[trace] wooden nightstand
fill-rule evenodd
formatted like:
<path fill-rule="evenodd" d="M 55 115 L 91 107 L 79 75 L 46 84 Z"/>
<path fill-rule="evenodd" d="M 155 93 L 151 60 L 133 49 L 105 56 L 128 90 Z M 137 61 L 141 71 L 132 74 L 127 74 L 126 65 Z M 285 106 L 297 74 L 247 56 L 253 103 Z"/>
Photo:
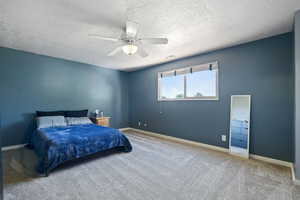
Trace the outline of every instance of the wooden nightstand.
<path fill-rule="evenodd" d="M 97 117 L 99 118 L 95 118 L 95 122 L 96 124 L 101 126 L 110 127 L 110 117 Z"/>

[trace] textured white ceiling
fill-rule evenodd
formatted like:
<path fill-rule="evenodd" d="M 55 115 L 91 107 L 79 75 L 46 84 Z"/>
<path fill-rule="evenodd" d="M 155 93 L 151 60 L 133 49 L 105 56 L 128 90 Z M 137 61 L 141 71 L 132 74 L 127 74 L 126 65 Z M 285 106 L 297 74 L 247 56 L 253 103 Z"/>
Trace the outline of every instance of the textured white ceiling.
<path fill-rule="evenodd" d="M 82 62 L 104 67 L 129 71 L 143 67 L 213 50 L 288 32 L 292 30 L 294 12 L 300 8 L 300 0 L 108 0 L 90 0 L 86 1 L 80 0 L 0 0 L 0 46 L 61 58 Z M 87 36 L 91 33 L 96 33 L 104 36 L 119 37 L 127 19 L 140 23 L 139 37 L 165 37 L 169 38 L 169 44 L 156 46 L 148 45 L 143 46 L 150 55 L 145 58 L 141 58 L 136 55 L 130 56 L 119 54 L 113 57 L 105 56 L 119 44 L 103 41 Z M 171 55 L 175 55 L 175 57 L 167 59 Z"/>

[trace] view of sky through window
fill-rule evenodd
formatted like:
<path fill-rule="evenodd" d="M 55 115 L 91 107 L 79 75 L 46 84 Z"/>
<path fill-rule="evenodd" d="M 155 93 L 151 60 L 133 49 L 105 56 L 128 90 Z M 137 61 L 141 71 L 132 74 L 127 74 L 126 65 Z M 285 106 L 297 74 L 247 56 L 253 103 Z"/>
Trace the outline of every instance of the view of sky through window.
<path fill-rule="evenodd" d="M 161 98 L 164 99 L 185 98 L 184 97 L 184 75 L 177 75 L 179 76 L 163 77 L 161 81 Z"/>
<path fill-rule="evenodd" d="M 171 76 L 164 77 L 160 79 L 160 99 L 179 99 L 190 98 L 213 97 L 217 97 L 217 70 L 215 69 L 213 70 L 205 70 L 199 71 L 192 73 L 188 73 L 183 75 Z M 186 92 L 185 89 L 185 83 L 186 85 Z M 186 77 L 186 83 L 184 78 Z"/>
<path fill-rule="evenodd" d="M 187 76 L 187 97 L 192 97 L 211 96 L 216 96 L 216 70 L 211 70 L 213 71 L 208 70 L 206 71 L 201 71 L 194 73 L 189 74 L 185 75 Z"/>

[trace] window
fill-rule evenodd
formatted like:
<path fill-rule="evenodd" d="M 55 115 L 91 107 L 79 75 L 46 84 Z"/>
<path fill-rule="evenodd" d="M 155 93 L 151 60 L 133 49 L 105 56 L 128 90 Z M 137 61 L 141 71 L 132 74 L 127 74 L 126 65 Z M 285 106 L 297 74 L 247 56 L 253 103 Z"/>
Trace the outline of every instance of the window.
<path fill-rule="evenodd" d="M 169 99 L 184 98 L 184 76 L 182 75 L 177 75 L 179 76 L 167 77 L 161 79 L 161 94 L 162 94 L 161 98 L 164 99 Z"/>
<path fill-rule="evenodd" d="M 160 72 L 158 75 L 158 100 L 162 101 L 175 100 L 218 100 L 218 62 L 213 62 L 215 63 L 210 63 L 196 66 L 178 69 L 164 72 Z"/>

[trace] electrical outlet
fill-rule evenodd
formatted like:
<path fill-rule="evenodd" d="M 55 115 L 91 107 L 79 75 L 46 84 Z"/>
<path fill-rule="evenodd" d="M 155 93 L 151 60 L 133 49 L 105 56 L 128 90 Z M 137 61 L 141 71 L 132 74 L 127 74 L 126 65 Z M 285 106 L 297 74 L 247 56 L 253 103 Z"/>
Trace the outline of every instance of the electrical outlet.
<path fill-rule="evenodd" d="M 226 135 L 223 135 L 221 136 L 222 142 L 226 142 L 227 138 L 226 139 Z"/>
<path fill-rule="evenodd" d="M 138 124 L 139 128 L 141 126 L 141 122 L 139 120 Z"/>

